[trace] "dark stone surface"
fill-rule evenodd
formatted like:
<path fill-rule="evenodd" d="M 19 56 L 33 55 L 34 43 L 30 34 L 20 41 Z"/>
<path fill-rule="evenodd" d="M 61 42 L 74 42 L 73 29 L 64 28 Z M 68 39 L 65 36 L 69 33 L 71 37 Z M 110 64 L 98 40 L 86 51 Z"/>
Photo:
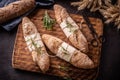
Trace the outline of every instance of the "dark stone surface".
<path fill-rule="evenodd" d="M 30 72 L 18 70 L 13 69 L 11 64 L 13 48 L 14 47 L 14 43 L 17 30 L 17 27 L 11 31 L 9 32 L 5 31 L 4 29 L 0 27 L 0 80 L 62 80 L 61 78 L 52 76 L 45 75 L 37 73 Z M 100 70 L 100 72 L 98 76 L 97 80 L 120 80 L 120 48 L 120 32 L 116 31 L 118 30 L 114 28 L 112 24 L 108 25 L 104 25 L 104 36 L 106 40 L 103 44 L 102 49 L 101 60 L 99 72 Z M 65 6 L 63 7 L 67 8 L 68 12 L 80 14 L 81 13 L 78 13 L 74 7 L 70 6 L 70 1 L 77 1 L 75 0 L 55 0 L 55 2 L 59 4 Z M 98 17 L 98 15 L 91 13 L 87 15 Z M 99 17 L 101 17 L 100 15 Z"/>

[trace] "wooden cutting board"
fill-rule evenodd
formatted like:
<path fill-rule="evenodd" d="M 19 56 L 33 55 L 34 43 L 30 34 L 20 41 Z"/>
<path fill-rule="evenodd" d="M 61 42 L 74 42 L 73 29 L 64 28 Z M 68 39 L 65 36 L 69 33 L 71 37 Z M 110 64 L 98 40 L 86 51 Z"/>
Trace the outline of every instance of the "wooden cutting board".
<path fill-rule="evenodd" d="M 50 57 L 50 69 L 45 73 L 48 74 L 58 76 L 66 78 L 70 78 L 76 80 L 94 80 L 96 77 L 98 73 L 98 68 L 100 67 L 97 67 L 93 69 L 79 69 L 64 61 L 57 57 L 53 56 L 54 57 Z M 18 69 L 29 71 L 36 72 L 41 72 L 38 66 L 33 62 L 31 54 L 27 48 L 26 44 L 24 40 L 22 29 L 21 23 L 18 28 L 18 29 L 15 42 L 13 54 L 12 59 L 12 64 L 13 68 Z M 78 25 L 80 25 L 80 28 L 83 33 L 87 39 L 89 44 L 89 51 L 90 52 L 86 53 L 93 61 L 95 65 L 99 66 L 100 57 L 101 53 L 101 42 L 98 47 L 93 47 L 90 43 L 93 38 L 89 29 L 81 15 L 70 14 L 73 19 L 75 20 Z M 42 34 L 41 35 L 45 33 L 45 34 L 49 34 L 58 37 L 64 41 L 65 41 L 70 44 L 71 44 L 66 37 L 57 23 L 54 26 L 52 31 L 49 31 L 43 28 L 43 21 L 42 21 L 44 14 L 45 10 L 43 9 L 39 9 L 32 14 L 28 16 L 33 22 L 37 27 L 38 31 Z M 100 36 L 103 34 L 103 28 L 102 21 L 100 19 L 94 18 L 89 18 L 92 24 L 93 24 L 96 31 L 99 37 Z M 54 11 L 50 10 L 48 10 L 48 14 L 53 18 L 55 18 L 54 15 Z M 47 48 L 48 53 L 51 55 L 53 54 Z M 81 22 L 83 23 L 81 26 Z"/>

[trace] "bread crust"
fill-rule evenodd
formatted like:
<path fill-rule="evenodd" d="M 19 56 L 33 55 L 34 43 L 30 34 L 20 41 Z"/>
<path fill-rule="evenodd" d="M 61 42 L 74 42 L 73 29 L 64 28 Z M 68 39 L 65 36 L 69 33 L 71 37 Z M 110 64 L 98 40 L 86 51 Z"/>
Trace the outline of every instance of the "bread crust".
<path fill-rule="evenodd" d="M 87 40 L 83 33 L 80 31 L 79 27 L 75 22 L 70 16 L 66 10 L 66 9 L 61 6 L 56 4 L 55 6 L 54 4 L 54 9 L 56 20 L 61 27 L 61 23 L 65 21 L 66 19 L 66 21 L 69 20 L 69 22 L 73 27 L 73 28 L 77 27 L 77 29 L 68 36 L 69 35 L 65 33 L 65 34 L 68 38 L 70 42 L 71 42 L 73 46 L 77 48 L 82 52 L 87 53 L 88 51 L 88 45 Z M 64 33 L 64 29 L 62 27 L 62 29 Z M 74 25 L 71 24 L 75 23 L 74 24 Z"/>
<path fill-rule="evenodd" d="M 94 68 L 94 64 L 92 60 L 85 54 L 79 51 L 70 45 L 68 44 L 70 46 L 76 50 L 71 54 L 73 54 L 70 60 L 71 61 L 66 61 L 72 64 L 74 66 L 78 68 L 89 69 Z M 44 35 L 43 33 L 42 38 L 45 44 L 49 49 L 49 50 L 55 54 L 56 55 L 58 54 L 58 50 L 60 46 L 61 48 L 61 44 L 65 42 L 60 39 L 51 35 L 45 34 Z M 66 59 L 63 59 L 64 55 L 63 57 L 57 56 L 60 58 L 64 60 Z M 57 41 L 57 45 L 56 43 Z M 70 54 L 69 52 L 68 54 Z"/>
<path fill-rule="evenodd" d="M 0 8 L 0 24 L 1 24 L 10 20 L 17 17 L 22 15 L 29 11 L 30 10 L 35 7 L 35 0 L 20 0 L 16 1 L 7 5 L 7 6 Z"/>
<path fill-rule="evenodd" d="M 43 73 L 44 73 L 49 70 L 50 62 L 49 56 L 43 43 L 41 37 L 39 32 L 38 34 L 38 32 L 35 25 L 31 22 L 29 18 L 25 17 L 24 17 L 22 21 L 22 25 L 24 38 L 26 42 L 27 46 L 32 55 L 33 60 L 39 67 Z M 32 48 L 33 47 L 30 48 L 29 46 L 31 45 L 35 47 L 33 43 L 30 41 L 29 43 L 31 44 L 27 44 L 28 42 L 27 41 L 30 39 L 32 39 L 34 43 L 38 44 L 38 42 L 40 46 L 36 48 L 40 49 L 39 50 L 38 52 L 37 50 Z M 35 37 L 38 37 L 34 39 L 32 36 L 33 35 L 38 35 Z M 26 40 L 27 38 L 28 36 L 28 40 Z M 32 38 L 29 38 L 30 37 Z M 36 40 L 37 39 L 39 40 Z"/>

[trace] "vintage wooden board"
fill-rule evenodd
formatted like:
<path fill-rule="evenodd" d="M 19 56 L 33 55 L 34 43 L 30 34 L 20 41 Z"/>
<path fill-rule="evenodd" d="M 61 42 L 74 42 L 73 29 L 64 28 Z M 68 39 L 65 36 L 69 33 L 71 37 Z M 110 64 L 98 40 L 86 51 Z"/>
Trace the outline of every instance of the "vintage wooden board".
<path fill-rule="evenodd" d="M 51 65 L 49 70 L 46 74 L 54 75 L 58 76 L 71 78 L 77 80 L 94 80 L 96 78 L 98 71 L 98 67 L 97 67 L 93 69 L 79 69 L 75 67 L 74 67 L 70 64 L 56 57 L 51 57 L 50 59 L 51 61 Z M 12 59 L 12 64 L 13 68 L 29 71 L 36 72 L 41 72 L 37 65 L 33 62 L 31 54 L 28 50 L 26 46 L 23 36 L 22 28 L 21 23 L 18 28 L 18 31 L 16 37 Z M 94 47 L 90 45 L 90 42 L 93 38 L 90 31 L 87 26 L 82 17 L 83 16 L 72 14 L 71 13 L 71 17 L 76 21 L 79 26 L 82 20 L 83 23 L 81 28 L 80 26 L 80 28 L 86 37 L 89 43 L 89 52 L 87 53 L 86 54 L 93 60 L 95 65 L 99 66 L 99 60 L 101 53 L 101 42 L 98 47 Z M 37 27 L 38 31 L 42 34 L 47 33 L 45 34 L 50 34 L 60 38 L 61 39 L 71 44 L 66 37 L 57 23 L 54 25 L 53 30 L 54 31 L 49 31 L 44 29 L 43 27 L 43 23 L 42 21 L 45 10 L 44 9 L 40 9 L 36 11 L 31 15 L 29 17 Z M 102 23 L 100 19 L 92 18 L 90 18 L 91 23 L 93 24 L 95 29 L 99 36 L 101 36 L 103 33 L 103 27 Z M 49 15 L 53 18 L 54 18 L 54 11 L 50 10 L 48 10 Z M 48 49 L 47 50 L 49 54 L 52 54 Z M 66 68 L 66 69 L 59 68 L 59 66 Z"/>

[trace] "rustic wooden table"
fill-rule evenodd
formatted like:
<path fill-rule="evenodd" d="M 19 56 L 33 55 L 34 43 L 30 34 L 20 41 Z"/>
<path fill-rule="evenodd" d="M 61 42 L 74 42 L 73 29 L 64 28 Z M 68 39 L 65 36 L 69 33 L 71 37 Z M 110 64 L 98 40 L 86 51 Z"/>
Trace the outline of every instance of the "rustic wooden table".
<path fill-rule="evenodd" d="M 45 75 L 42 74 L 29 72 L 25 71 L 17 70 L 13 69 L 11 63 L 12 55 L 14 44 L 16 34 L 17 30 L 17 27 L 12 30 L 13 31 L 8 32 L 2 28 L 0 26 L 0 80 L 62 80 L 61 78 L 53 76 Z M 116 30 L 118 29 L 113 28 L 113 25 L 109 24 L 111 25 L 105 25 L 104 28 L 104 36 L 106 40 L 103 44 L 102 49 L 101 62 L 99 72 L 100 70 L 97 80 L 120 80 L 120 73 L 119 75 L 120 69 L 120 57 L 120 33 Z M 74 1 L 76 0 L 55 0 L 55 2 L 67 8 L 68 12 L 77 14 L 81 14 L 79 13 L 77 13 L 76 8 L 72 8 L 74 7 L 70 6 L 70 2 Z M 95 14 L 92 14 L 90 13 L 89 15 L 95 17 L 99 17 Z M 50 9 L 52 9 L 51 7 Z"/>

